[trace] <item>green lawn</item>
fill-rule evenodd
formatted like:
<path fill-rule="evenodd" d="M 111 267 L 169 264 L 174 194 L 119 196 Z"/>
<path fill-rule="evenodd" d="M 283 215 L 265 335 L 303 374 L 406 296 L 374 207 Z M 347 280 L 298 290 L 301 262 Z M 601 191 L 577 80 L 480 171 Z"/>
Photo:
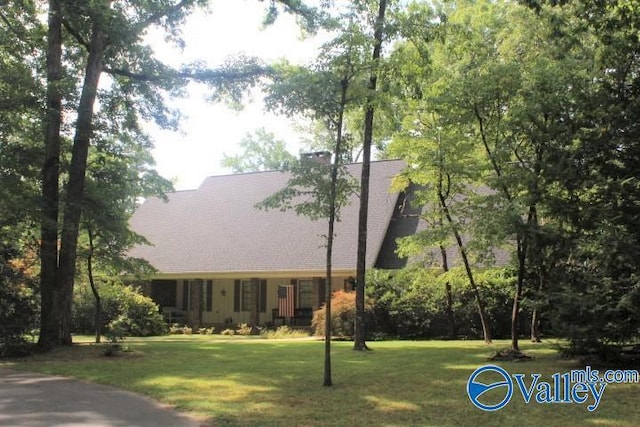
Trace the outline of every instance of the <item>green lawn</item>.
<path fill-rule="evenodd" d="M 506 408 L 493 412 L 484 412 L 471 405 L 466 393 L 467 378 L 477 368 L 486 364 L 491 350 L 506 347 L 504 340 L 488 347 L 478 341 L 395 341 L 370 343 L 374 351 L 361 353 L 352 351 L 350 342 L 333 343 L 333 387 L 322 387 L 323 342 L 307 340 L 263 340 L 234 337 L 221 340 L 218 336 L 171 336 L 162 338 L 133 340 L 127 342 L 133 352 L 119 357 L 106 358 L 95 345 L 83 344 L 26 360 L 3 362 L 1 366 L 80 378 L 124 388 L 151 396 L 182 411 L 192 412 L 218 426 L 232 425 L 279 426 L 336 426 L 359 425 L 386 426 L 541 426 L 591 425 L 596 426 L 637 426 L 640 419 L 640 384 L 608 384 L 600 404 L 594 412 L 589 412 L 584 404 L 525 404 L 517 391 Z M 541 373 L 546 381 L 552 381 L 550 374 L 584 368 L 574 362 L 559 359 L 549 343 L 535 345 L 526 343 L 522 348 L 534 357 L 534 361 L 499 363 L 510 373 Z"/>

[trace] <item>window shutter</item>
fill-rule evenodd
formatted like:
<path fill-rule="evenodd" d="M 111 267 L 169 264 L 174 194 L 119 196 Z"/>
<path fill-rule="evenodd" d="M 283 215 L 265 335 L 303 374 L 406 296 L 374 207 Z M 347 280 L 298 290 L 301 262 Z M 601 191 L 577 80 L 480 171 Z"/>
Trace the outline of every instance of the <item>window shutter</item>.
<path fill-rule="evenodd" d="M 234 312 L 240 312 L 240 303 L 241 291 L 240 280 L 234 280 Z"/>
<path fill-rule="evenodd" d="M 259 305 L 260 312 L 266 312 L 267 300 L 267 280 L 265 279 L 261 279 L 260 282 L 260 288 L 259 292 L 260 300 L 260 307 Z"/>
<path fill-rule="evenodd" d="M 213 297 L 213 281 L 211 280 L 207 280 L 206 287 L 206 292 L 207 298 L 206 305 L 206 309 L 207 313 L 212 311 Z"/>
<path fill-rule="evenodd" d="M 297 308 L 298 304 L 297 299 L 298 301 L 298 292 L 297 279 L 291 279 L 290 283 L 293 287 L 294 301 L 294 309 Z"/>

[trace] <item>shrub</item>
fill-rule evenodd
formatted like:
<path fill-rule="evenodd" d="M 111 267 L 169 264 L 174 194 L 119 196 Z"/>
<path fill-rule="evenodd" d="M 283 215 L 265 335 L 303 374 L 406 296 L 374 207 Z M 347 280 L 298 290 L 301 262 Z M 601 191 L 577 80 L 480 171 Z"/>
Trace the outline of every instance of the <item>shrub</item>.
<path fill-rule="evenodd" d="M 168 332 L 168 328 L 158 307 L 150 298 L 143 295 L 135 288 L 116 282 L 104 283 L 100 288 L 100 292 L 102 311 L 102 329 L 106 334 L 110 328 L 116 327 L 122 329 L 127 336 L 144 336 L 163 335 Z M 73 322 L 74 332 L 90 334 L 95 332 L 95 299 L 87 285 L 80 284 L 74 296 L 74 309 Z"/>
<path fill-rule="evenodd" d="M 110 324 L 109 332 L 106 334 L 107 342 L 103 344 L 103 354 L 108 357 L 116 356 L 117 355 L 124 350 L 123 345 L 124 338 L 126 331 L 120 327 L 119 322 L 118 324 L 117 320 Z"/>
<path fill-rule="evenodd" d="M 265 329 L 261 331 L 260 336 L 266 339 L 275 339 L 296 338 L 301 338 L 310 336 L 307 332 L 300 330 L 295 330 L 286 325 L 282 325 L 275 330 Z"/>
<path fill-rule="evenodd" d="M 340 290 L 333 292 L 331 300 L 331 319 L 332 335 L 339 337 L 352 337 L 354 333 L 355 318 L 356 314 L 355 303 L 355 292 L 347 292 Z M 312 320 L 312 325 L 315 335 L 321 336 L 325 335 L 326 306 L 324 304 L 320 309 L 315 311 Z M 365 310 L 369 318 L 371 318 L 372 310 L 372 305 L 368 300 L 365 304 Z"/>
<path fill-rule="evenodd" d="M 237 334 L 247 336 L 252 334 L 253 332 L 253 328 L 247 324 L 246 323 L 242 323 L 238 325 L 238 329 L 236 331 Z"/>
<path fill-rule="evenodd" d="M 173 334 L 171 335 L 178 334 L 184 334 L 183 327 L 178 324 L 174 323 L 169 326 L 169 334 Z"/>
<path fill-rule="evenodd" d="M 192 328 L 187 325 L 180 326 L 179 324 L 172 324 L 169 328 L 169 334 L 176 334 L 191 335 L 193 332 L 193 328 Z M 200 328 L 203 329 L 205 328 Z M 201 333 L 203 332 L 198 332 Z"/>
<path fill-rule="evenodd" d="M 445 274 L 435 269 L 417 268 L 409 268 L 395 272 L 372 271 L 368 278 L 368 295 L 373 298 L 375 319 L 368 328 L 369 333 L 380 333 L 401 338 L 437 338 L 449 336 L 449 320 L 446 313 L 447 307 L 446 283 L 450 283 L 453 301 L 454 331 L 458 336 L 471 337 L 480 337 L 482 333 L 473 292 L 469 288 L 467 277 L 462 269 L 456 267 Z M 508 337 L 510 333 L 510 321 L 514 274 L 509 269 L 495 268 L 476 273 L 476 278 L 485 306 L 485 310 L 494 338 Z M 523 316 L 529 314 L 523 310 Z"/>
<path fill-rule="evenodd" d="M 15 257 L 17 252 L 0 247 L 0 357 L 22 356 L 29 354 L 32 350 L 32 345 L 25 338 L 26 334 L 35 329 L 37 320 L 37 307 L 36 300 L 33 290 L 33 277 L 21 264 Z"/>

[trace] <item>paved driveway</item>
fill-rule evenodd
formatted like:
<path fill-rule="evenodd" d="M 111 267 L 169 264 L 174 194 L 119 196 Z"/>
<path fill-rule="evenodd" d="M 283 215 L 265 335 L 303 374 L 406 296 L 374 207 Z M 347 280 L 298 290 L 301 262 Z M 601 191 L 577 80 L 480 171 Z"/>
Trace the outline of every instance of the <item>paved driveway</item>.
<path fill-rule="evenodd" d="M 127 427 L 197 427 L 202 424 L 148 398 L 111 387 L 59 377 L 49 376 L 0 368 L 0 426 L 17 426 L 40 427 L 61 426 L 70 427 L 81 426 L 104 427 L 118 426 Z"/>

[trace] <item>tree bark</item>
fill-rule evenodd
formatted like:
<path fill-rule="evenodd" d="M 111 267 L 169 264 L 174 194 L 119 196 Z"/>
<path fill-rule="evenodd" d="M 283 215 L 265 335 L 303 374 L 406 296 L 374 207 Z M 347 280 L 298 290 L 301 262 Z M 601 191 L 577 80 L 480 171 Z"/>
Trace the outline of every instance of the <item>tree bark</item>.
<path fill-rule="evenodd" d="M 331 182 L 329 208 L 328 231 L 327 239 L 326 262 L 326 274 L 325 305 L 325 329 L 324 356 L 324 367 L 323 386 L 332 386 L 331 346 L 332 332 L 331 306 L 332 288 L 332 260 L 333 238 L 335 219 L 335 209 L 337 170 L 336 160 L 331 167 Z M 341 133 L 339 130 L 338 139 Z"/>
<path fill-rule="evenodd" d="M 447 335 L 449 339 L 455 339 L 457 334 L 454 315 L 453 310 L 453 301 L 451 284 L 448 280 L 445 284 L 446 307 L 445 309 L 447 317 Z M 445 273 L 449 271 L 448 260 L 446 249 L 444 246 L 440 245 L 439 247 L 441 255 L 442 264 L 442 268 Z"/>
<path fill-rule="evenodd" d="M 92 25 L 92 35 L 89 47 L 89 52 L 79 107 L 71 161 L 69 169 L 69 178 L 66 188 L 66 195 L 64 205 L 64 216 L 58 268 L 58 280 L 61 293 L 61 344 L 68 345 L 72 344 L 71 331 L 72 302 L 77 250 L 77 242 L 84 195 L 84 190 L 88 153 L 93 130 L 92 125 L 97 89 L 101 73 L 103 56 L 106 46 L 106 39 L 105 34 L 98 20 Z"/>
<path fill-rule="evenodd" d="M 331 345 L 332 329 L 331 308 L 332 286 L 332 254 L 336 213 L 337 183 L 338 169 L 341 165 L 342 149 L 342 131 L 347 98 L 347 91 L 349 83 L 348 77 L 341 80 L 341 90 L 340 107 L 338 115 L 336 134 L 335 158 L 331 167 L 328 230 L 326 258 L 326 275 L 325 302 L 325 334 L 324 373 L 323 386 L 332 386 L 331 359 Z"/>
<path fill-rule="evenodd" d="M 513 303 L 511 325 L 511 346 L 513 350 L 520 351 L 519 346 L 519 320 L 520 304 L 522 297 L 526 272 L 527 253 L 529 249 L 529 238 L 531 234 L 531 226 L 537 224 L 537 210 L 535 204 L 530 204 L 526 222 L 524 225 L 526 229 L 518 233 L 517 244 L 518 273 Z"/>
<path fill-rule="evenodd" d="M 542 342 L 541 341 L 540 334 L 540 321 L 539 317 L 538 308 L 534 308 L 531 319 L 531 342 L 538 343 Z"/>
<path fill-rule="evenodd" d="M 540 325 L 541 327 L 540 308 L 537 300 L 532 312 L 531 321 L 531 331 L 530 337 L 532 342 L 538 343 L 541 342 L 541 336 Z M 543 291 L 544 286 L 546 279 L 546 273 L 541 260 L 539 256 L 536 261 L 537 267 L 537 294 L 534 299 L 538 300 Z"/>
<path fill-rule="evenodd" d="M 445 199 L 442 194 L 439 194 L 440 204 L 447 220 L 451 227 L 456 240 L 459 252 L 462 259 L 469 282 L 475 297 L 476 303 L 481 324 L 483 331 L 484 340 L 486 344 L 491 344 L 492 340 L 490 329 L 486 319 L 484 304 L 477 285 L 475 281 L 465 247 L 459 232 L 455 225 L 447 204 Z"/>
<path fill-rule="evenodd" d="M 524 246 L 523 240 L 518 235 L 517 243 L 518 273 L 512 306 L 511 327 L 511 348 L 515 351 L 519 351 L 519 319 L 520 303 L 522 295 L 524 280 L 524 274 L 526 259 L 526 252 L 523 246 Z"/>
<path fill-rule="evenodd" d="M 89 244 L 89 252 L 87 256 L 87 272 L 90 285 L 95 301 L 95 335 L 96 333 L 95 342 L 97 343 L 101 343 L 102 327 L 102 308 L 100 295 L 93 276 L 93 267 L 92 263 L 94 251 L 93 234 L 90 226 L 88 224 L 87 229 Z"/>
<path fill-rule="evenodd" d="M 61 91 L 62 69 L 62 24 L 61 5 L 59 0 L 50 0 L 48 13 L 47 56 L 46 64 L 47 68 L 47 100 L 46 123 L 44 139 L 45 155 L 42 171 L 42 208 L 40 254 L 41 267 L 40 278 L 41 312 L 41 326 L 38 345 L 42 350 L 48 350 L 56 346 L 60 340 L 60 317 L 59 294 L 57 279 L 58 247 L 59 186 L 60 164 L 60 133 L 62 118 L 62 95 Z"/>
<path fill-rule="evenodd" d="M 374 46 L 372 56 L 372 69 L 368 85 L 368 93 L 364 124 L 363 147 L 363 158 L 361 176 L 357 258 L 356 285 L 356 308 L 354 350 L 362 351 L 368 349 L 365 340 L 366 336 L 365 315 L 365 291 L 366 257 L 367 230 L 371 150 L 373 134 L 374 106 L 373 108 L 374 95 L 377 85 L 377 64 L 380 60 L 383 37 L 383 29 L 387 4 L 387 0 L 380 0 L 374 31 Z"/>

